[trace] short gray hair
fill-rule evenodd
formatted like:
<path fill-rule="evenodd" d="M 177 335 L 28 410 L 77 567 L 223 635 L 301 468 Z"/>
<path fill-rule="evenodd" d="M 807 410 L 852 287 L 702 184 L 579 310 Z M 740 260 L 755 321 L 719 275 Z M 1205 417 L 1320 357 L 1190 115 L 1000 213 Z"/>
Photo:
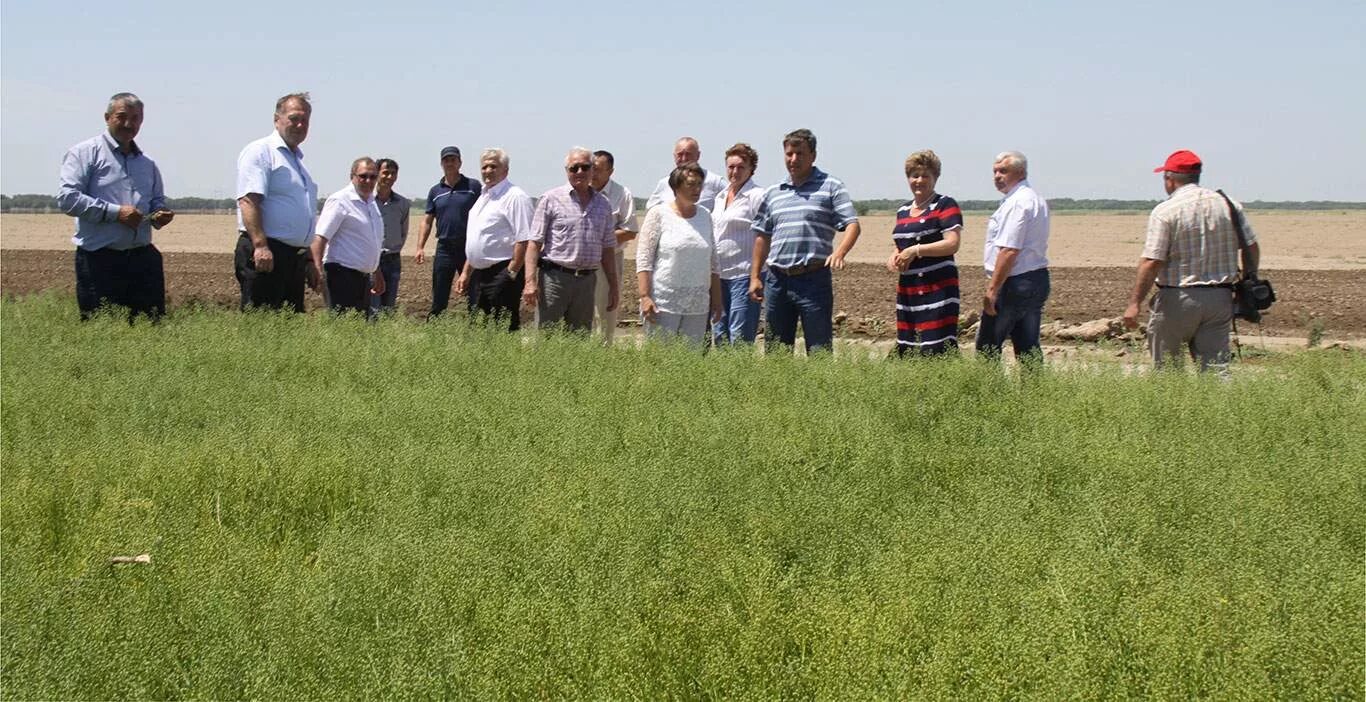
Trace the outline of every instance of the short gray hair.
<path fill-rule="evenodd" d="M 993 165 L 1005 161 L 1009 162 L 1009 167 L 1023 174 L 1027 174 L 1027 170 L 1028 166 L 1026 157 L 1020 151 L 1005 151 L 997 155 L 993 161 Z"/>
<path fill-rule="evenodd" d="M 311 113 L 311 98 L 309 93 L 305 91 L 287 94 L 279 98 L 275 105 L 275 115 L 281 115 L 285 113 L 285 109 L 288 104 L 295 101 L 301 103 L 307 112 Z"/>
<path fill-rule="evenodd" d="M 500 166 L 505 168 L 509 166 L 509 157 L 504 149 L 497 147 L 490 147 L 483 150 L 480 156 L 480 163 L 490 159 L 496 160 Z"/>
<path fill-rule="evenodd" d="M 378 168 L 376 161 L 371 157 L 365 155 L 354 160 L 351 166 L 350 176 L 354 176 L 362 165 L 374 165 Z"/>
<path fill-rule="evenodd" d="M 122 92 L 112 95 L 109 99 L 105 114 L 107 116 L 113 113 L 116 107 L 120 104 L 124 104 L 130 107 L 137 108 L 143 108 L 143 103 L 139 97 L 130 92 Z"/>
<path fill-rule="evenodd" d="M 566 168 L 571 160 L 576 156 L 586 156 L 591 164 L 593 159 L 591 150 L 580 146 L 575 146 L 568 151 L 565 160 Z"/>
<path fill-rule="evenodd" d="M 1179 185 L 1196 184 L 1200 182 L 1200 173 L 1179 173 L 1171 171 L 1167 171 L 1163 174 Z"/>

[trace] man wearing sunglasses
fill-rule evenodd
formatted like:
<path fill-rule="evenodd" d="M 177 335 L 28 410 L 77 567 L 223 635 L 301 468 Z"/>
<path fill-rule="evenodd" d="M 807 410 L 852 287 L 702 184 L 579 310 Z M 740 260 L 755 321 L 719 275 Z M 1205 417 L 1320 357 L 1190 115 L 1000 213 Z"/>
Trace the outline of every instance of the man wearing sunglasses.
<path fill-rule="evenodd" d="M 360 157 L 351 166 L 350 185 L 330 195 L 324 204 L 318 223 L 316 235 L 309 248 L 314 266 L 323 271 L 330 309 L 338 313 L 352 311 L 370 314 L 370 295 L 381 295 L 385 289 L 384 275 L 378 270 L 384 233 L 383 217 L 378 208 L 374 195 L 379 168 L 371 157 Z"/>
<path fill-rule="evenodd" d="M 562 324 L 570 331 L 589 333 L 593 318 L 597 269 L 601 266 L 608 284 L 608 310 L 615 310 L 620 299 L 615 250 L 616 245 L 615 222 L 611 202 L 591 188 L 592 152 L 577 146 L 568 153 L 564 164 L 569 184 L 547 191 L 538 201 L 533 215 L 526 257 L 526 280 L 523 292 L 523 304 L 538 309 L 541 329 Z"/>

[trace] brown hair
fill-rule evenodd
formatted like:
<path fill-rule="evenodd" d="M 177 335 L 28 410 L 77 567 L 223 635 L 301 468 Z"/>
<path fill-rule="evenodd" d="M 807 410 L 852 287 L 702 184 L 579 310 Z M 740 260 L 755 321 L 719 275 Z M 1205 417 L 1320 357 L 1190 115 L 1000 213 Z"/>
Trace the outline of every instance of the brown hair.
<path fill-rule="evenodd" d="M 695 162 L 689 162 L 675 168 L 671 173 L 668 179 L 668 183 L 671 189 L 676 193 L 678 189 L 685 181 L 689 175 L 694 175 L 701 181 L 705 181 L 705 171 Z"/>
<path fill-rule="evenodd" d="M 931 150 L 925 150 L 917 151 L 909 155 L 905 162 L 905 173 L 908 178 L 912 175 L 912 171 L 922 169 L 928 171 L 937 179 L 941 176 L 941 159 Z"/>
<path fill-rule="evenodd" d="M 757 170 L 758 154 L 749 144 L 741 142 L 734 145 L 725 151 L 724 155 L 727 160 L 733 156 L 739 156 L 747 162 L 751 170 Z"/>

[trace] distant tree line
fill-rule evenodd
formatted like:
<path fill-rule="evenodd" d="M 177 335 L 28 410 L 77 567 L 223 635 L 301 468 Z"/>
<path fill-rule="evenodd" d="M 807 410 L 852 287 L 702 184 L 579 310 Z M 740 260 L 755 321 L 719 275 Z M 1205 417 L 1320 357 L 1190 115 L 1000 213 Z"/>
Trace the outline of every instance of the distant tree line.
<path fill-rule="evenodd" d="M 1103 211 L 1149 211 L 1160 201 L 1148 200 L 1048 198 L 1052 210 Z M 1366 210 L 1366 202 L 1318 201 L 1257 201 L 1244 202 L 1246 208 L 1256 210 Z M 15 195 L 0 195 L 0 212 L 58 212 L 53 194 L 19 194 Z M 168 207 L 177 212 L 233 212 L 237 207 L 233 198 L 176 197 L 167 199 Z M 905 199 L 870 199 L 855 201 L 855 210 L 861 215 L 882 212 L 894 212 L 904 203 Z M 974 211 L 995 210 L 1000 200 L 958 200 L 961 209 Z M 425 211 L 425 198 L 412 198 L 412 210 Z M 636 210 L 644 213 L 646 198 L 635 198 Z"/>

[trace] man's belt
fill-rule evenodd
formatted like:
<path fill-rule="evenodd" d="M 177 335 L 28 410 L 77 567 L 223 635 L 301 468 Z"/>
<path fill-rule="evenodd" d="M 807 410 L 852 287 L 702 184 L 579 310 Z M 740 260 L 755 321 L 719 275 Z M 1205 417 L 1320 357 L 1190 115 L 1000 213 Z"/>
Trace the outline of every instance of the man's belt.
<path fill-rule="evenodd" d="M 826 268 L 824 260 L 807 264 L 788 267 L 770 266 L 770 270 L 780 275 L 790 277 L 799 276 L 815 272 L 820 270 Z"/>
<path fill-rule="evenodd" d="M 381 252 L 381 260 L 386 260 L 390 261 L 400 259 L 401 255 L 401 252 L 394 251 L 396 252 Z"/>
<path fill-rule="evenodd" d="M 1159 289 L 1178 289 L 1201 288 L 1217 288 L 1234 289 L 1234 283 L 1197 283 L 1188 285 L 1174 285 L 1156 284 Z"/>
<path fill-rule="evenodd" d="M 570 274 L 576 277 L 592 275 L 596 274 L 597 268 L 593 268 L 577 269 L 562 265 L 548 259 L 543 258 L 539 260 L 541 267 L 548 270 L 555 270 Z"/>

